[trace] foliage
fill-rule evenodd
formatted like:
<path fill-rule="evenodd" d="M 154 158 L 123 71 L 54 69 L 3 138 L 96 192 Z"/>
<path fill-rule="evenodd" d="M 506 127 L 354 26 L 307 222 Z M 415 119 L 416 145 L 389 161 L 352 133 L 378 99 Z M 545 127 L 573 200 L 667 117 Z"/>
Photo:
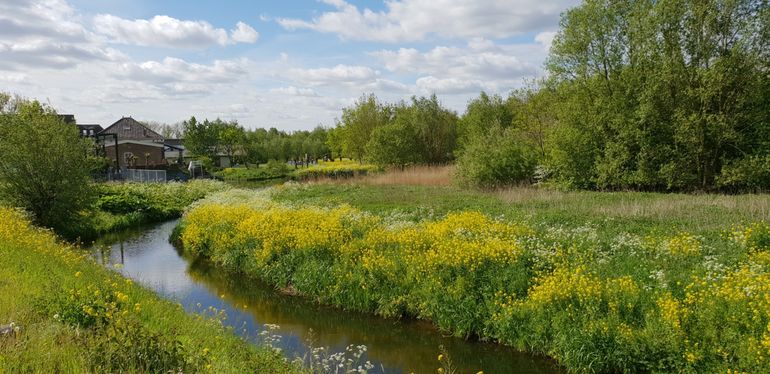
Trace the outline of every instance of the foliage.
<path fill-rule="evenodd" d="M 770 309 L 765 296 L 770 290 L 770 267 L 767 224 L 739 226 L 709 240 L 686 232 L 638 235 L 621 231 L 603 238 L 595 227 L 538 226 L 495 219 L 477 212 L 466 211 L 417 222 L 402 221 L 396 216 L 375 216 L 347 206 L 316 207 L 283 205 L 257 195 L 234 191 L 213 196 L 196 205 L 182 220 L 181 237 L 186 252 L 211 259 L 216 264 L 263 278 L 281 288 L 291 284 L 299 293 L 328 304 L 390 316 L 412 316 L 433 321 L 440 329 L 462 336 L 475 334 L 523 349 L 548 353 L 571 370 L 608 372 L 619 371 L 681 371 L 708 372 L 734 370 L 750 372 L 767 372 L 770 353 L 766 346 Z"/>
<path fill-rule="evenodd" d="M 754 191 L 770 189 L 770 154 L 762 156 L 749 156 L 731 161 L 723 167 L 721 173 L 717 178 L 716 182 L 719 187 L 741 191 L 749 190 Z"/>
<path fill-rule="evenodd" d="M 375 165 L 367 164 L 363 164 L 349 160 L 344 160 L 340 161 L 321 161 L 316 164 L 308 167 L 295 170 L 292 174 L 293 177 L 300 180 L 315 179 L 324 177 L 337 178 L 347 178 L 359 175 L 365 175 L 368 173 L 379 170 Z"/>
<path fill-rule="evenodd" d="M 181 306 L 161 299 L 156 295 L 96 263 L 83 250 L 58 242 L 51 232 L 32 227 L 23 213 L 7 208 L 0 208 L 0 289 L 4 297 L 0 302 L 0 312 L 4 324 L 9 319 L 22 327 L 12 339 L 4 338 L 0 343 L 0 372 L 297 372 L 301 371 L 267 348 L 254 346 L 222 327 L 221 321 L 186 314 Z"/>
<path fill-rule="evenodd" d="M 165 220 L 180 216 L 186 207 L 210 193 L 225 190 L 229 188 L 225 183 L 211 180 L 195 180 L 185 183 L 107 183 L 95 185 L 97 198 L 90 208 L 84 211 L 76 222 L 69 222 L 65 230 L 56 232 L 68 239 L 79 239 L 83 241 L 94 239 L 97 235 L 118 230 L 139 226 L 143 224 Z"/>
<path fill-rule="evenodd" d="M 235 121 L 227 122 L 223 121 L 218 118 L 212 121 L 207 119 L 202 122 L 197 121 L 195 117 L 191 117 L 189 121 L 184 121 L 182 125 L 184 129 L 184 143 L 186 148 L 195 156 L 204 157 L 214 160 L 218 159 L 218 155 L 222 154 L 232 158 L 239 150 L 243 149 L 243 145 L 245 130 Z"/>
<path fill-rule="evenodd" d="M 518 183 L 526 183 L 532 180 L 536 159 L 533 150 L 526 146 L 514 128 L 504 129 L 499 126 L 495 126 L 483 135 L 478 135 L 467 142 L 457 162 L 457 174 L 464 182 L 475 186 L 488 188 L 497 187 Z"/>
<path fill-rule="evenodd" d="M 201 199 L 211 192 L 223 190 L 227 188 L 223 183 L 209 180 L 195 180 L 185 183 L 132 183 L 102 184 L 98 186 L 99 197 L 95 205 L 98 210 L 116 214 L 122 214 L 134 212 L 142 212 L 148 221 L 159 221 L 179 216 L 185 208 L 197 200 Z"/>
<path fill-rule="evenodd" d="M 330 147 L 361 162 L 365 160 L 381 166 L 403 166 L 414 163 L 426 164 L 445 163 L 452 160 L 456 142 L 457 114 L 443 107 L 434 94 L 429 98 L 412 96 L 410 104 L 403 102 L 393 105 L 381 103 L 373 94 L 361 98 L 353 107 L 344 108 L 342 120 L 333 131 L 333 136 L 328 139 Z"/>
<path fill-rule="evenodd" d="M 226 180 L 240 180 L 255 181 L 282 178 L 286 177 L 292 172 L 286 163 L 275 160 L 271 160 L 266 164 L 253 167 L 226 168 L 214 174 Z"/>
<path fill-rule="evenodd" d="M 1 105 L 11 111 L 0 113 L 0 192 L 12 205 L 21 207 L 32 213 L 36 223 L 62 231 L 74 219 L 78 219 L 78 213 L 90 203 L 91 194 L 90 183 L 90 173 L 95 161 L 89 155 L 92 151 L 92 145 L 89 140 L 81 139 L 75 126 L 63 123 L 54 110 L 36 101 L 17 100 L 11 103 Z"/>
<path fill-rule="evenodd" d="M 767 36 L 768 24 L 760 20 L 768 14 L 767 2 L 750 0 L 722 1 L 640 1 L 632 3 L 590 0 L 563 14 L 560 31 L 554 41 L 548 65 L 552 80 L 548 83 L 555 91 L 558 99 L 552 110 L 558 121 L 557 139 L 550 162 L 557 177 L 577 187 L 692 190 L 714 188 L 725 164 L 749 154 L 767 151 L 766 143 L 760 135 L 768 132 L 768 60 L 765 54 L 770 42 Z"/>
<path fill-rule="evenodd" d="M 392 120 L 393 112 L 391 107 L 380 102 L 373 93 L 367 96 L 362 96 L 353 107 L 344 108 L 340 125 L 342 148 L 345 153 L 360 162 L 363 162 L 366 152 L 366 147 L 373 131 L 377 128 L 385 125 Z"/>
<path fill-rule="evenodd" d="M 381 167 L 392 166 L 402 167 L 417 163 L 419 159 L 417 132 L 412 123 L 405 121 L 397 121 L 391 124 L 380 127 L 374 130 L 366 146 L 368 150 L 367 159 L 373 163 Z"/>

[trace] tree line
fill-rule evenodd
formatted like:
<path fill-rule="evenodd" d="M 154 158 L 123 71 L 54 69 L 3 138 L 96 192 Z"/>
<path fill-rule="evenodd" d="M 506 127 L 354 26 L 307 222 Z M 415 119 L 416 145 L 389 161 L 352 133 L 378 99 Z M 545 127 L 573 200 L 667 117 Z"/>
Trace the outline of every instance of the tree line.
<path fill-rule="evenodd" d="M 546 63 L 547 77 L 503 97 L 482 93 L 470 102 L 461 116 L 443 107 L 435 96 L 414 98 L 394 104 L 383 103 L 372 94 L 362 96 L 355 104 L 344 109 L 334 128 L 318 128 L 310 132 L 284 133 L 274 129 L 242 132 L 244 158 L 253 162 L 274 159 L 288 160 L 305 157 L 342 156 L 386 166 L 456 162 L 459 177 L 469 184 L 486 187 L 535 182 L 582 189 L 616 190 L 623 189 L 666 191 L 767 189 L 770 185 L 770 7 L 767 0 L 645 0 L 630 2 L 588 0 L 564 13 Z M 187 141 L 194 137 L 196 126 L 185 127 Z M 222 143 L 226 148 L 228 131 L 222 132 Z"/>

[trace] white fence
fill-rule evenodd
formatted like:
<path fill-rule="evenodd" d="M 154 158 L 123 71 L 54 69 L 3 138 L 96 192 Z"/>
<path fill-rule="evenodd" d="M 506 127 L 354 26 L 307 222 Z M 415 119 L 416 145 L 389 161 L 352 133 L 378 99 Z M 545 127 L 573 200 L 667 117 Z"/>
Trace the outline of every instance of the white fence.
<path fill-rule="evenodd" d="M 166 170 L 154 170 L 132 169 L 126 169 L 126 173 L 124 174 L 124 178 L 126 181 L 145 182 L 167 182 Z"/>

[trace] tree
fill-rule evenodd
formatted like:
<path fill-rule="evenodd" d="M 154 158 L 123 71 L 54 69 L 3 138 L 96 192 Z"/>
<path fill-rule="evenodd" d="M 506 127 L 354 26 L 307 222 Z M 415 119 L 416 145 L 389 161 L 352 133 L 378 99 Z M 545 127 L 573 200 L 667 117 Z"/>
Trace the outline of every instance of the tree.
<path fill-rule="evenodd" d="M 478 98 L 474 99 L 469 102 L 465 113 L 459 120 L 457 125 L 458 141 L 459 147 L 462 148 L 469 139 L 488 133 L 488 132 L 494 124 L 506 128 L 512 124 L 514 116 L 509 105 L 505 102 L 501 96 L 497 95 L 489 96 L 486 92 L 481 92 Z"/>
<path fill-rule="evenodd" d="M 522 183 L 530 182 L 533 177 L 537 156 L 521 139 L 516 129 L 510 128 L 505 128 L 499 124 L 494 124 L 488 128 L 485 134 L 477 135 L 469 139 L 465 147 L 461 152 L 457 164 L 457 175 L 467 184 L 484 188 L 493 188 Z"/>
<path fill-rule="evenodd" d="M 558 119 L 558 147 L 550 161 L 561 180 L 576 176 L 592 180 L 593 186 L 603 189 L 631 188 L 644 189 L 709 189 L 714 187 L 724 165 L 741 158 L 766 152 L 764 142 L 768 128 L 768 27 L 768 2 L 755 0 L 694 0 L 621 2 L 606 0 L 589 0 L 563 14 L 560 32 L 554 40 L 547 67 L 558 99 L 552 109 Z M 581 149 L 577 154 L 566 150 Z M 569 170 L 577 165 L 583 170 Z"/>
<path fill-rule="evenodd" d="M 417 150 L 420 154 L 422 163 L 444 163 L 453 159 L 453 154 L 456 144 L 456 138 L 457 116 L 454 112 L 442 107 L 435 94 L 428 98 L 422 97 L 418 98 L 412 97 L 412 104 L 410 110 L 406 111 L 402 111 L 402 113 L 409 115 L 415 129 L 420 146 Z"/>
<path fill-rule="evenodd" d="M 391 120 L 392 114 L 392 108 L 379 102 L 374 94 L 361 97 L 353 107 L 344 108 L 341 122 L 344 129 L 342 132 L 342 141 L 343 151 L 347 154 L 363 163 L 366 154 L 366 146 L 373 131 L 377 128 L 386 125 Z"/>
<path fill-rule="evenodd" d="M 418 138 L 418 134 L 412 122 L 405 116 L 397 114 L 394 123 L 379 127 L 373 131 L 369 141 L 366 146 L 367 150 L 367 160 L 379 166 L 397 166 L 402 168 L 405 166 L 419 162 L 421 158 L 420 145 Z M 402 107 L 396 110 L 397 112 L 410 110 L 408 108 Z"/>
<path fill-rule="evenodd" d="M 55 229 L 59 232 L 66 232 L 73 220 L 78 218 L 80 212 L 88 206 L 91 201 L 92 193 L 90 182 L 90 174 L 93 164 L 89 156 L 93 150 L 93 143 L 89 140 L 81 138 L 77 127 L 64 123 L 53 109 L 36 101 L 8 100 L 9 95 L 5 95 L 1 101 L 0 124 L 0 193 L 13 204 L 30 212 L 37 224 Z"/>

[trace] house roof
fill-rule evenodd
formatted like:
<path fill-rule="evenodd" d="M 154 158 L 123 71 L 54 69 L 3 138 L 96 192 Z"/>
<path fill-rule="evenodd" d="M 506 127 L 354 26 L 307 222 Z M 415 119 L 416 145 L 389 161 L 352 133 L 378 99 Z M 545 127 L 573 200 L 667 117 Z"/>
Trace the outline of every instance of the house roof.
<path fill-rule="evenodd" d="M 94 130 L 94 132 L 98 132 L 97 133 L 103 130 L 102 126 L 98 124 L 77 124 L 78 127 L 83 130 Z"/>
<path fill-rule="evenodd" d="M 128 139 L 135 140 L 151 140 L 161 142 L 165 141 L 164 140 L 163 136 L 159 134 L 140 122 L 130 117 L 123 117 L 100 132 L 98 134 L 117 134 L 119 139 L 128 140 Z"/>
<path fill-rule="evenodd" d="M 165 139 L 165 144 L 170 146 L 181 147 L 183 148 L 183 139 Z"/>

